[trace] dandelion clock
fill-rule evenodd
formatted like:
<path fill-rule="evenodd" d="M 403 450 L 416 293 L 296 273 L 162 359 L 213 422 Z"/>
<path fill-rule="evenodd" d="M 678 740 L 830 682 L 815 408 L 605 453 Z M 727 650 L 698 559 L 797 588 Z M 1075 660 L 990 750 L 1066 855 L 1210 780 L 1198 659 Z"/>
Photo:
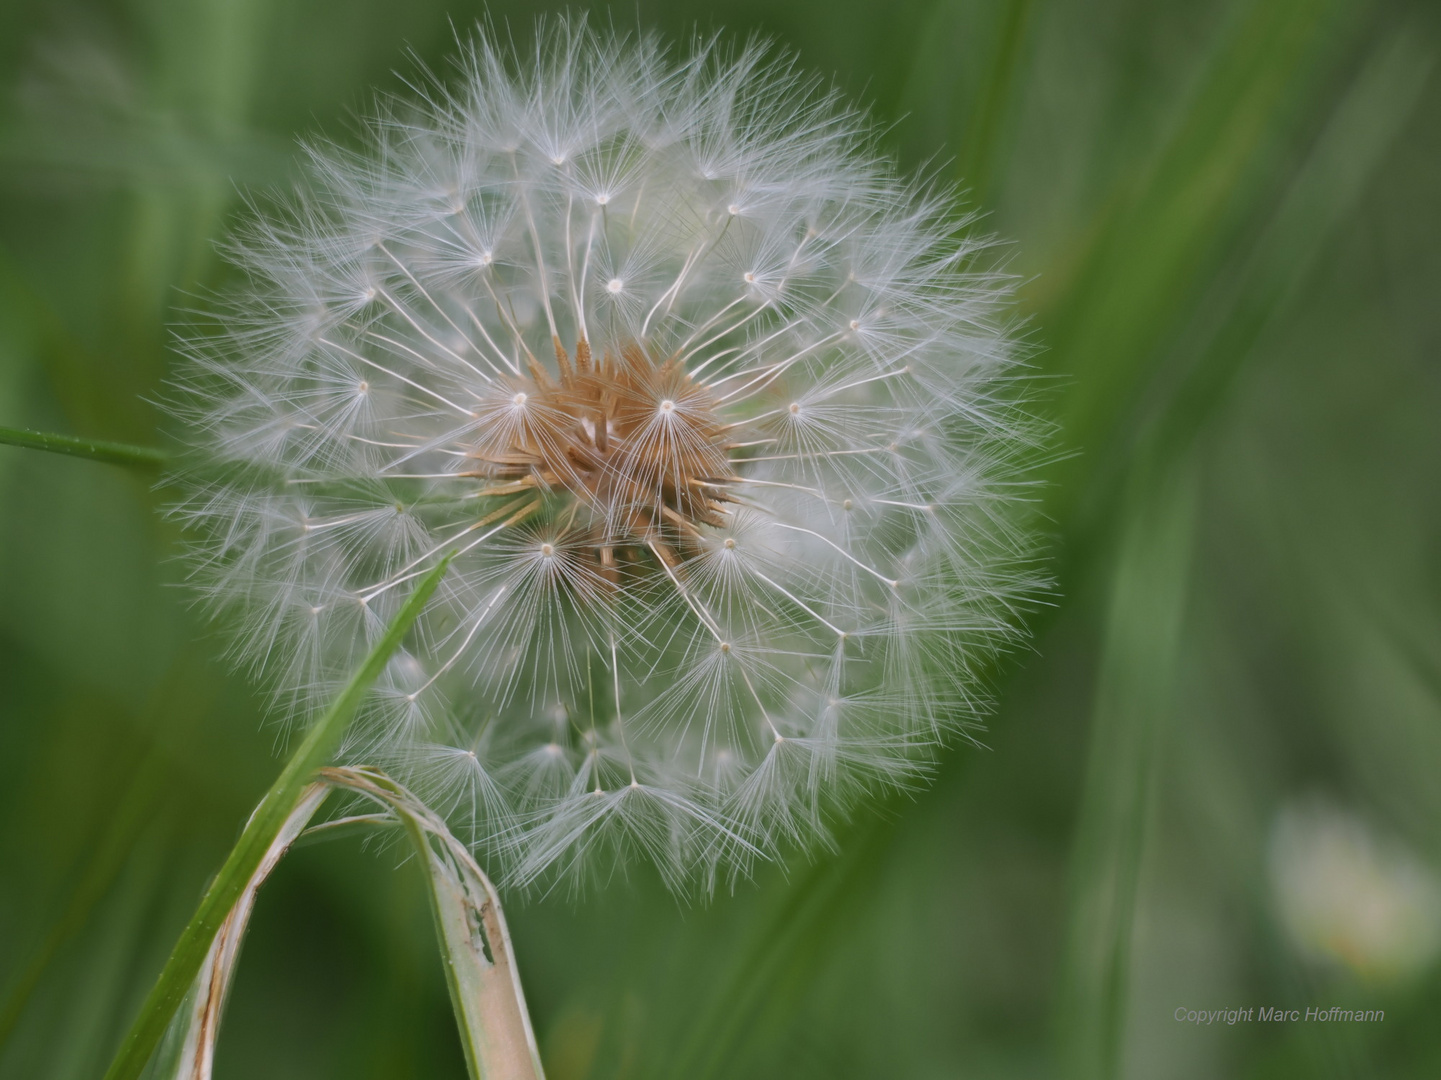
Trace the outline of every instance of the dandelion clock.
<path fill-rule="evenodd" d="M 978 663 L 1013 636 L 1010 607 L 1026 586 L 1026 540 L 1011 524 L 1028 424 L 1015 404 L 1016 347 L 1004 331 L 1005 284 L 945 193 L 903 178 L 875 149 L 866 117 L 765 49 L 701 42 L 688 54 L 561 20 L 543 27 L 534 51 L 515 51 L 483 33 L 463 54 L 456 77 L 427 80 L 408 99 L 384 102 L 358 149 L 312 145 L 306 181 L 292 200 L 250 213 L 229 249 L 246 282 L 186 332 L 175 407 L 190 441 L 177 512 L 191 530 L 193 583 L 298 728 L 310 724 L 375 645 L 422 577 L 449 560 L 404 649 L 391 654 L 340 755 L 380 767 L 418 794 L 504 880 L 516 886 L 610 876 L 637 861 L 653 862 L 674 886 L 710 888 L 755 863 L 827 842 L 828 826 L 865 796 L 916 780 L 941 746 L 978 717 Z"/>

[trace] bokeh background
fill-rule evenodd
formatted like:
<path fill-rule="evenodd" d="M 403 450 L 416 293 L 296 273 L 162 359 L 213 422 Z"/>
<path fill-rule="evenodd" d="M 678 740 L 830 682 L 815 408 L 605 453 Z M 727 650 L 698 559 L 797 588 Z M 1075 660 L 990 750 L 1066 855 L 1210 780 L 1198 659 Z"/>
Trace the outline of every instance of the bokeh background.
<path fill-rule="evenodd" d="M 999 664 L 986 747 L 953 749 L 930 788 L 842 826 L 837 853 L 772 869 L 711 901 L 676 900 L 643 870 L 581 897 L 510 898 L 507 910 L 550 1080 L 621 1077 L 1336 1078 L 1441 1076 L 1441 380 L 1441 12 L 1433 3 L 1370 0 L 643 0 L 597 17 L 683 39 L 698 30 L 766 34 L 872 107 L 890 153 L 963 187 L 1017 277 L 1040 405 L 1059 431 L 1034 498 L 1057 586 L 1027 613 L 1034 645 Z M 0 1079 L 98 1078 L 205 883 L 278 768 L 279 734 L 186 605 L 161 492 L 118 468 L 0 446 Z M 169 326 L 195 293 L 225 283 L 213 246 L 247 191 L 288 182 L 301 133 L 351 138 L 373 87 L 397 91 L 417 58 L 438 69 L 482 9 L 463 0 L 9 0 L 0 7 L 0 422 L 155 445 Z M 444 1078 L 464 1075 L 419 873 L 389 850 L 340 841 L 295 850 L 263 891 L 220 1043 L 218 1078 Z M 1259 1021 L 1261 1007 L 1384 1009 L 1371 1024 Z M 1188 1024 L 1175 1011 L 1256 1007 L 1251 1022 Z M 495 2 L 488 13 L 524 40 L 536 7 Z"/>

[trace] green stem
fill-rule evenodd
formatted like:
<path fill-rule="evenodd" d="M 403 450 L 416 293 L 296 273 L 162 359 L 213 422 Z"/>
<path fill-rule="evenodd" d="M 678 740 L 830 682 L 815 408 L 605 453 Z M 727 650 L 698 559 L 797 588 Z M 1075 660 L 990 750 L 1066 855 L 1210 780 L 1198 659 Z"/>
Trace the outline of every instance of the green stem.
<path fill-rule="evenodd" d="M 311 728 L 253 814 L 246 827 L 175 946 L 163 970 L 105 1076 L 105 1080 L 138 1080 L 198 973 L 217 932 L 260 863 L 313 774 L 330 759 L 371 683 L 377 678 L 434 591 L 449 565 L 449 556 L 423 578 L 383 636 L 333 704 Z"/>
<path fill-rule="evenodd" d="M 167 461 L 167 455 L 161 450 L 120 443 L 0 426 L 0 443 L 41 450 L 134 468 L 153 469 L 161 467 Z"/>

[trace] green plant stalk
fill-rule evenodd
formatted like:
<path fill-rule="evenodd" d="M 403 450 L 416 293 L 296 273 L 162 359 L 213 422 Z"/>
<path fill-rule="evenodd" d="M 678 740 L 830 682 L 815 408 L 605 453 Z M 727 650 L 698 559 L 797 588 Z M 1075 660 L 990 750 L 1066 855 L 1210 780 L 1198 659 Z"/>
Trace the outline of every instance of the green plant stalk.
<path fill-rule="evenodd" d="M 84 458 L 105 463 L 143 469 L 158 469 L 167 461 L 167 455 L 161 450 L 127 444 L 0 426 L 0 443 Z"/>
<path fill-rule="evenodd" d="M 449 565 L 448 556 L 421 580 L 383 636 L 333 704 L 312 727 L 260 803 L 181 936 L 105 1076 L 105 1080 L 137 1080 L 199 972 L 213 940 L 316 770 L 328 763 L 370 685 L 377 678 L 434 591 Z"/>

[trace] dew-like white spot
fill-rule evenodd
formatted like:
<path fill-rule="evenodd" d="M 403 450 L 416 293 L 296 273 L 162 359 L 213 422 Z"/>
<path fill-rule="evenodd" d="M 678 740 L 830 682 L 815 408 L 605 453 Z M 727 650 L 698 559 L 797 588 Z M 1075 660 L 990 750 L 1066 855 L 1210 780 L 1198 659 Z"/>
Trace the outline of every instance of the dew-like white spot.
<path fill-rule="evenodd" d="M 597 195 L 595 200 L 598 205 L 603 206 L 607 205 L 610 200 L 610 195 L 603 193 L 598 195 Z"/>
<path fill-rule="evenodd" d="M 517 392 L 512 399 L 513 403 L 517 406 L 524 406 L 528 400 L 528 395 L 524 392 Z"/>
<path fill-rule="evenodd" d="M 727 549 L 734 549 L 736 545 L 736 540 L 732 537 L 727 537 L 724 541 L 724 547 Z"/>
<path fill-rule="evenodd" d="M 792 402 L 789 406 L 789 413 L 794 416 L 799 414 L 801 408 L 798 402 Z"/>
<path fill-rule="evenodd" d="M 548 558 L 553 556 L 555 550 L 553 544 L 547 542 L 540 545 L 540 552 L 542 556 Z"/>
<path fill-rule="evenodd" d="M 756 279 L 754 272 L 749 272 L 749 271 L 743 274 L 743 280 L 747 283 L 754 283 Z"/>
<path fill-rule="evenodd" d="M 660 402 L 659 409 L 663 413 L 671 413 L 675 408 L 675 402 L 669 399 L 667 399 Z"/>
<path fill-rule="evenodd" d="M 730 216 L 737 216 L 741 211 L 741 207 L 738 205 L 733 203 L 728 206 L 728 212 Z"/>
<path fill-rule="evenodd" d="M 608 292 L 612 294 L 619 294 L 625 286 L 623 280 L 617 277 L 610 280 L 605 286 Z"/>

